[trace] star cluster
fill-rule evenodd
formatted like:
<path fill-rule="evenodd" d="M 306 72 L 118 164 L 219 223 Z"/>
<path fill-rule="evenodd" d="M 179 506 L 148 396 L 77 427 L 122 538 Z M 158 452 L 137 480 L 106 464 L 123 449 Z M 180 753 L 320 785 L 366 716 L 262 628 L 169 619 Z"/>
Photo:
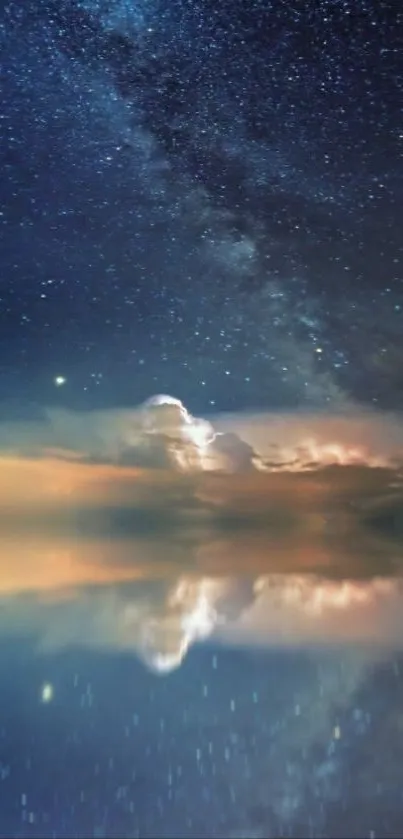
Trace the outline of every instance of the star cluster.
<path fill-rule="evenodd" d="M 23 5 L 10 1 L 2 11 L 4 93 L 1 117 L 2 197 L 2 260 L 0 354 L 0 381 L 4 397 L 42 403 L 63 400 L 81 407 L 140 401 L 154 392 L 176 393 L 193 410 L 332 404 L 350 398 L 400 408 L 403 313 L 402 241 L 399 222 L 403 207 L 402 170 L 403 129 L 400 105 L 403 91 L 402 12 L 394 0 L 322 0 L 316 4 L 232 0 L 167 3 L 88 0 L 30 0 Z"/>

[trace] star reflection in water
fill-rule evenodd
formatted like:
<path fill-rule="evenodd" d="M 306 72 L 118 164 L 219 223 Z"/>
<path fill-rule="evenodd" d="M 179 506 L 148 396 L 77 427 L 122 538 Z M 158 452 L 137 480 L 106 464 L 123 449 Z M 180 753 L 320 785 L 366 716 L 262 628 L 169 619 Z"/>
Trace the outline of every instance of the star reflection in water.
<path fill-rule="evenodd" d="M 226 468 L 204 468 L 183 449 L 183 439 L 169 428 L 169 443 L 175 435 L 175 463 L 152 465 L 84 457 L 67 450 L 4 452 L 0 474 L 1 520 L 0 591 L 1 674 L 5 687 L 4 754 L 19 755 L 0 765 L 12 802 L 16 787 L 29 786 L 33 810 L 22 807 L 24 825 L 38 823 L 42 833 L 56 835 L 99 835 L 184 836 L 363 835 L 394 835 L 399 796 L 399 698 L 403 635 L 402 494 L 400 465 L 379 449 L 364 457 L 354 441 L 293 446 L 287 440 L 275 464 L 251 464 L 242 448 L 242 468 L 229 469 L 235 441 L 229 436 L 218 450 Z M 49 744 L 49 724 L 57 747 L 73 774 L 63 779 L 66 815 L 61 818 L 56 806 L 54 778 L 56 754 Z M 42 760 L 49 794 L 27 780 L 24 767 Z M 23 709 L 33 671 L 41 717 Z M 24 719 L 29 746 L 16 744 L 14 712 Z M 153 447 L 166 452 L 166 427 L 151 430 Z M 90 755 L 96 754 L 97 782 L 91 806 L 86 804 L 86 789 L 94 788 Z M 3 823 L 12 835 L 17 818 L 9 804 Z M 155 809 L 144 804 L 148 794 L 158 803 Z M 255 440 L 246 443 L 256 459 Z M 369 800 L 367 789 L 379 790 Z"/>

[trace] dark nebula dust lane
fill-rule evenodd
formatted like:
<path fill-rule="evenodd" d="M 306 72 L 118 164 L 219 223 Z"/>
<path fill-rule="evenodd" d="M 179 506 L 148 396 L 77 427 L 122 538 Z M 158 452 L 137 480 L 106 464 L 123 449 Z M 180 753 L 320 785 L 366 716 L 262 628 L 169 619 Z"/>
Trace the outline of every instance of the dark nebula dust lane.
<path fill-rule="evenodd" d="M 26 397 L 33 403 L 60 399 L 67 389 L 54 391 L 54 377 L 68 378 L 68 401 L 81 406 L 138 401 L 157 391 L 176 393 L 196 410 L 341 402 L 347 396 L 386 407 L 399 407 L 402 315 L 400 216 L 403 202 L 401 100 L 403 73 L 400 45 L 403 31 L 400 7 L 395 2 L 323 2 L 306 9 L 302 3 L 199 3 L 42 2 L 6 3 L 2 10 L 4 101 L 2 119 L 2 208 L 4 271 L 1 289 L 5 322 L 0 340 L 13 351 L 14 365 L 2 368 L 1 376 L 8 399 Z"/>

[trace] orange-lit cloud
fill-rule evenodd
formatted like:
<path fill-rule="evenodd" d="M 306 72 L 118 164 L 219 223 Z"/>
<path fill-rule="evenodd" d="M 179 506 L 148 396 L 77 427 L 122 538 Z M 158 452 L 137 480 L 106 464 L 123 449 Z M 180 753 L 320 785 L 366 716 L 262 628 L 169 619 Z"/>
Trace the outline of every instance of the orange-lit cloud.
<path fill-rule="evenodd" d="M 203 469 L 218 469 L 226 471 L 246 471 L 247 467 L 277 466 L 299 468 L 310 463 L 364 463 L 376 465 L 401 457 L 403 450 L 403 421 L 401 416 L 350 407 L 342 413 L 318 412 L 314 414 L 306 411 L 226 414 L 215 416 L 207 420 L 193 417 L 179 400 L 169 397 L 155 397 L 138 407 L 105 411 L 79 412 L 52 409 L 45 413 L 43 420 L 0 425 L 0 450 L 26 455 L 41 456 L 45 450 L 64 450 L 65 454 L 104 462 L 127 463 L 148 468 L 165 468 L 187 472 Z"/>
<path fill-rule="evenodd" d="M 79 414 L 52 411 L 43 422 L 0 427 L 0 595 L 2 606 L 1 631 L 16 631 L 23 625 L 46 647 L 78 644 L 131 648 L 160 672 L 178 665 L 192 643 L 213 636 L 231 643 L 324 643 L 349 641 L 395 643 L 402 629 L 401 588 L 397 580 L 402 564 L 399 536 L 399 517 L 403 499 L 400 467 L 403 427 L 400 418 L 353 411 L 342 416 L 295 414 L 216 417 L 211 423 L 191 417 L 179 401 L 164 397 L 133 410 Z M 395 527 L 378 526 L 386 517 Z"/>

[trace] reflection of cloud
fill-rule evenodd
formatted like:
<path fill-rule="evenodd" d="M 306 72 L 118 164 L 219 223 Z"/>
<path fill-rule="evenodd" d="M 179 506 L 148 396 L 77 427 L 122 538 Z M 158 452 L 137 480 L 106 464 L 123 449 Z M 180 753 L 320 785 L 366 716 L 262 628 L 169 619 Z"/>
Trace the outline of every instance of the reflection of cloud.
<path fill-rule="evenodd" d="M 299 575 L 288 575 L 274 574 L 258 579 L 255 586 L 257 595 L 252 607 L 242 615 L 241 625 L 233 627 L 234 636 L 244 643 L 300 645 L 308 644 L 321 645 L 349 643 L 385 646 L 403 643 L 400 639 L 403 628 L 403 587 L 401 579 L 374 578 L 364 581 L 348 579 L 334 581 L 313 574 Z"/>
<path fill-rule="evenodd" d="M 148 665 L 158 672 L 167 672 L 180 665 L 190 646 L 197 641 L 207 639 L 212 633 L 218 618 L 214 605 L 220 586 L 220 582 L 201 578 L 197 580 L 181 579 L 167 595 L 165 612 L 158 616 L 151 616 L 140 627 L 139 653 Z"/>
<path fill-rule="evenodd" d="M 212 423 L 192 417 L 180 401 L 166 396 L 153 398 L 135 410 L 90 413 L 50 412 L 44 422 L 0 427 L 1 460 L 0 479 L 0 595 L 3 601 L 2 628 L 11 631 L 26 626 L 45 647 L 81 644 L 133 649 L 155 670 L 165 671 L 179 665 L 191 645 L 213 635 L 231 643 L 321 643 L 347 640 L 393 642 L 402 628 L 400 619 L 401 595 L 398 584 L 369 581 L 372 576 L 397 574 L 401 565 L 399 526 L 403 500 L 401 472 L 394 464 L 403 442 L 401 419 L 351 411 L 349 415 L 306 414 L 217 417 Z M 386 526 L 392 520 L 396 532 Z"/>
<path fill-rule="evenodd" d="M 0 631 L 4 633 L 29 633 L 44 651 L 76 646 L 119 649 L 135 652 L 153 671 L 165 673 L 178 667 L 192 645 L 211 638 L 227 645 L 292 646 L 307 646 L 313 649 L 345 644 L 354 645 L 378 655 L 380 650 L 401 647 L 403 634 L 403 585 L 401 580 L 333 581 L 312 574 L 300 575 L 275 574 L 248 582 L 243 578 L 182 577 L 88 586 L 2 597 Z"/>
<path fill-rule="evenodd" d="M 51 650 L 72 646 L 111 648 L 130 650 L 139 655 L 149 667 L 157 672 L 167 672 L 179 666 L 191 645 L 211 635 L 218 621 L 224 619 L 225 611 L 220 615 L 216 609 L 216 604 L 226 589 L 226 580 L 182 577 L 176 581 L 168 580 L 145 581 L 124 586 L 99 585 L 95 587 L 73 588 L 51 592 L 3 598 L 0 627 L 3 632 L 28 632 L 34 636 L 42 649 Z"/>

